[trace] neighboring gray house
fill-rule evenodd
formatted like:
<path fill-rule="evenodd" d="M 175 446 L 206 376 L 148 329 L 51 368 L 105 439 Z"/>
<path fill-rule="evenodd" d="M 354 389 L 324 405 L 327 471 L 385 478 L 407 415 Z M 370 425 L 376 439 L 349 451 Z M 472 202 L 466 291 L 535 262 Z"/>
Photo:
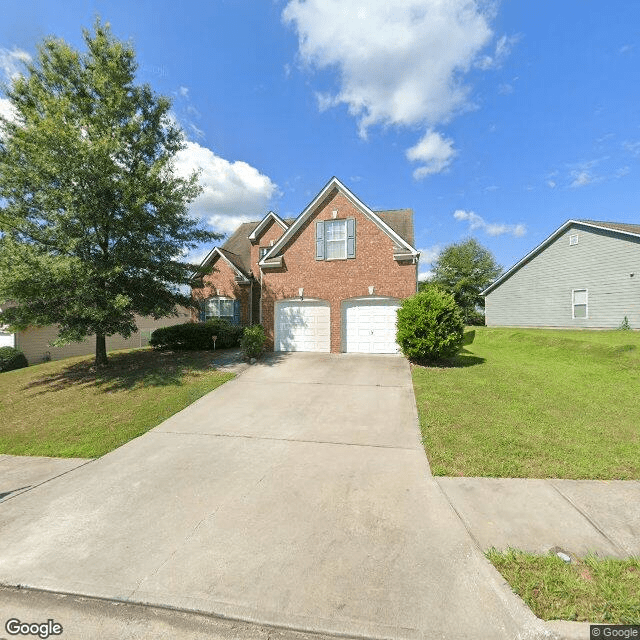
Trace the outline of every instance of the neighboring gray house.
<path fill-rule="evenodd" d="M 487 288 L 484 292 L 486 321 L 487 326 L 584 328 L 618 328 L 626 315 L 632 328 L 640 330 L 640 225 L 586 220 L 569 220 Z"/>

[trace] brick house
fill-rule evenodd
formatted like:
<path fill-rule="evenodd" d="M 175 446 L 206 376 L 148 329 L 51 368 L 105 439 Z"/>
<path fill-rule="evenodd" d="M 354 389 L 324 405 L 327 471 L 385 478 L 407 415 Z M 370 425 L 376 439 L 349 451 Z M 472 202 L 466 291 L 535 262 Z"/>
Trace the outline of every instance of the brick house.
<path fill-rule="evenodd" d="M 395 339 L 396 313 L 400 300 L 416 293 L 419 253 L 413 246 L 413 212 L 409 209 L 373 212 L 334 176 L 297 218 L 284 220 L 271 211 L 261 221 L 242 224 L 223 246 L 214 248 L 205 259 L 194 277 L 192 296 L 199 302 L 201 322 L 213 317 L 222 317 L 240 325 L 262 323 L 268 338 L 268 348 L 277 351 L 297 351 L 395 353 L 398 349 Z"/>

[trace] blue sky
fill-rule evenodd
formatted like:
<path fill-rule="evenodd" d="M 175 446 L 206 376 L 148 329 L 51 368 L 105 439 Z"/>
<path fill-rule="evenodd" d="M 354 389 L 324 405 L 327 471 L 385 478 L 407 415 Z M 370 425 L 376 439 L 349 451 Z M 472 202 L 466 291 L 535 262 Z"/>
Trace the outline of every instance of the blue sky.
<path fill-rule="evenodd" d="M 45 35 L 56 35 L 81 48 L 81 28 L 91 26 L 97 14 L 110 23 L 117 38 L 132 40 L 139 62 L 139 80 L 150 83 L 156 92 L 173 97 L 175 114 L 190 142 L 178 161 L 181 169 L 201 167 L 204 192 L 191 209 L 219 231 L 230 231 L 239 220 L 258 219 L 271 208 L 283 216 L 297 216 L 333 174 L 373 209 L 412 208 L 415 213 L 416 246 L 423 251 L 420 272 L 427 273 L 430 260 L 446 245 L 473 235 L 508 268 L 570 217 L 639 223 L 640 95 L 640 3 L 615 0 L 605 3 L 580 0 L 494 3 L 465 0 L 184 0 L 179 4 L 161 1 L 3 0 L 0 27 L 0 75 L 9 78 Z"/>

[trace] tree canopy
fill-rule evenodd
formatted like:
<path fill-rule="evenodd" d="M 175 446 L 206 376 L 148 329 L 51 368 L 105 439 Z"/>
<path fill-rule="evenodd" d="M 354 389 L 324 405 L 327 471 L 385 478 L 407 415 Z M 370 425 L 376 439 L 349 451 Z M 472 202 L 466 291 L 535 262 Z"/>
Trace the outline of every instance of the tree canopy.
<path fill-rule="evenodd" d="M 475 239 L 470 238 L 463 242 L 447 246 L 440 254 L 433 266 L 433 276 L 422 288 L 435 284 L 453 295 L 456 302 L 461 309 L 466 323 L 470 323 L 476 313 L 476 308 L 484 308 L 484 299 L 481 293 L 502 271 L 502 267 L 498 264 L 490 251 L 485 248 Z"/>
<path fill-rule="evenodd" d="M 173 314 L 178 304 L 190 304 L 190 298 L 179 289 L 188 282 L 194 267 L 183 258 L 189 251 L 220 237 L 189 216 L 188 205 L 200 192 L 197 173 L 185 178 L 176 174 L 172 160 L 185 143 L 183 133 L 170 115 L 170 100 L 135 82 L 136 64 L 133 45 L 115 39 L 109 27 L 97 19 L 92 32 L 84 31 L 85 52 L 76 51 L 64 41 L 50 36 L 39 45 L 37 58 L 5 90 L 16 116 L 0 120 L 0 300 L 12 300 L 16 305 L 2 312 L 0 320 L 17 330 L 30 325 L 59 324 L 59 341 L 75 341 L 96 333 L 96 364 L 107 364 L 105 336 L 118 333 L 126 337 L 136 330 L 134 314 L 149 315 L 157 318 Z"/>

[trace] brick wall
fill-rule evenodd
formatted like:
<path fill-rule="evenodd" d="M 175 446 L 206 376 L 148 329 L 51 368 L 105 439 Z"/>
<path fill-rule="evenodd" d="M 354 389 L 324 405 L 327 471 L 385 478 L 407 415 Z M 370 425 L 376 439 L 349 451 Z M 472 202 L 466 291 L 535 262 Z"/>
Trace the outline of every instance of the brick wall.
<path fill-rule="evenodd" d="M 278 224 L 272 220 L 263 231 L 256 242 L 251 245 L 251 266 L 254 276 L 259 280 L 260 275 L 258 266 L 259 256 L 259 247 L 269 247 L 276 243 L 284 233 L 286 231 Z"/>
<path fill-rule="evenodd" d="M 351 298 L 369 296 L 369 286 L 375 286 L 374 297 L 382 296 L 402 299 L 412 295 L 416 292 L 417 265 L 407 262 L 399 263 L 393 259 L 393 242 L 376 224 L 367 218 L 340 192 L 334 191 L 321 204 L 298 231 L 285 249 L 283 269 L 264 271 L 262 287 L 262 318 L 269 342 L 269 348 L 273 349 L 274 333 L 274 305 L 277 300 L 299 297 L 299 288 L 304 288 L 304 298 L 316 298 L 326 300 L 330 303 L 331 324 L 331 352 L 342 352 L 341 323 L 341 301 Z M 356 218 L 356 257 L 352 259 L 325 261 L 315 261 L 315 222 L 319 220 L 332 220 L 334 210 L 338 211 L 336 219 Z"/>
<path fill-rule="evenodd" d="M 221 296 L 240 300 L 241 310 L 241 325 L 247 325 L 251 324 L 250 284 L 240 284 L 234 281 L 237 273 L 226 261 L 218 256 L 213 263 L 213 271 L 203 277 L 203 282 L 204 286 L 200 288 L 192 288 L 191 294 L 194 299 L 200 301 L 210 297 Z M 198 314 L 194 312 L 193 318 L 194 322 L 199 320 Z M 252 321 L 257 322 L 257 318 Z M 258 286 L 255 282 L 254 287 Z"/>

